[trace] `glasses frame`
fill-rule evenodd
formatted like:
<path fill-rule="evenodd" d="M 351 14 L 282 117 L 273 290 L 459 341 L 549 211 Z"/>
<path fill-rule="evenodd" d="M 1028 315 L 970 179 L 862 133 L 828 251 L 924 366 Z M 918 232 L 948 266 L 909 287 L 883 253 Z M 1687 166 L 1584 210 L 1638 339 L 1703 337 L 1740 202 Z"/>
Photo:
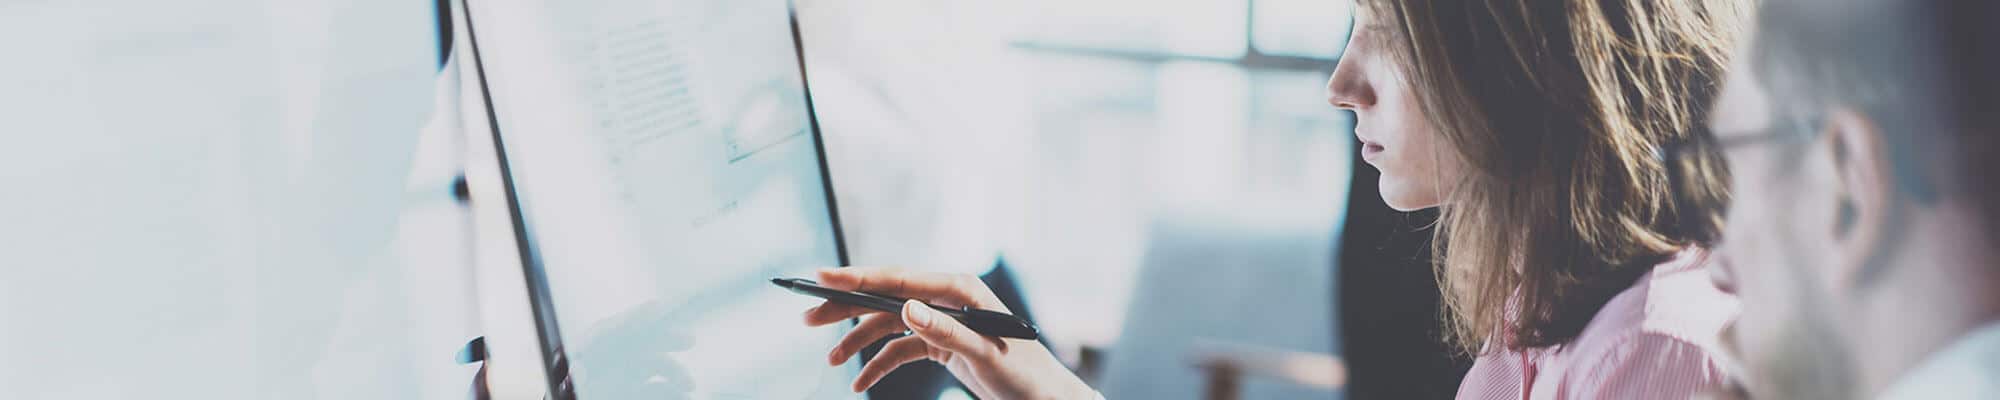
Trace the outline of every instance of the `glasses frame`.
<path fill-rule="evenodd" d="M 1691 159 L 1713 148 L 1717 163 L 1721 163 L 1725 169 L 1732 170 L 1727 155 L 1731 150 L 1738 150 L 1749 147 L 1789 143 L 1802 143 L 1812 138 L 1819 132 L 1809 118 L 1791 118 L 1783 122 L 1773 123 L 1747 134 L 1724 137 L 1716 134 L 1707 125 L 1698 126 L 1692 134 L 1663 144 L 1655 149 L 1655 157 L 1661 162 L 1670 190 L 1677 196 L 1686 192 L 1688 172 L 1683 169 L 1692 164 Z M 1683 215 L 1678 224 L 1685 228 L 1701 223 L 1697 215 Z"/>

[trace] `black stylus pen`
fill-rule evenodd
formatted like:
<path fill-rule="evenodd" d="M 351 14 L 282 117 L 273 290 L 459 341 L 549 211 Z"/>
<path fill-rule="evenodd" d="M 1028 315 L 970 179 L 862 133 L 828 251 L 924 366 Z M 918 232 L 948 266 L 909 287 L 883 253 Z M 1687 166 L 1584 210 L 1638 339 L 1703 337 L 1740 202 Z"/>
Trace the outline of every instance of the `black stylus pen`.
<path fill-rule="evenodd" d="M 1039 328 L 1016 316 L 1001 312 L 965 307 L 956 309 L 926 304 L 930 307 L 957 320 L 979 334 L 998 337 L 1034 340 L 1039 338 Z M 900 313 L 907 300 L 866 293 L 840 290 L 823 287 L 811 280 L 794 278 L 774 278 L 770 281 L 778 286 L 797 293 L 884 312 Z"/>

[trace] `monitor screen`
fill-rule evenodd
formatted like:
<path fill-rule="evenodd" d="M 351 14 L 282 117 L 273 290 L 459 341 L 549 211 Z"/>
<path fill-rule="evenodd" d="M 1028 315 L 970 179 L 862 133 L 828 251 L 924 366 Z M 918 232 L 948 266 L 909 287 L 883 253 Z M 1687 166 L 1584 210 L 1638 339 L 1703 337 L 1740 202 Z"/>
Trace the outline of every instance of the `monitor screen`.
<path fill-rule="evenodd" d="M 825 355 L 842 332 L 803 327 L 799 315 L 816 300 L 772 288 L 770 277 L 799 276 L 844 263 L 836 217 L 802 71 L 788 3 L 784 0 L 485 0 L 467 4 L 507 176 L 518 205 L 524 259 L 548 363 L 564 360 L 576 398 L 812 399 L 856 397 L 846 389 L 857 368 L 826 366 Z"/>

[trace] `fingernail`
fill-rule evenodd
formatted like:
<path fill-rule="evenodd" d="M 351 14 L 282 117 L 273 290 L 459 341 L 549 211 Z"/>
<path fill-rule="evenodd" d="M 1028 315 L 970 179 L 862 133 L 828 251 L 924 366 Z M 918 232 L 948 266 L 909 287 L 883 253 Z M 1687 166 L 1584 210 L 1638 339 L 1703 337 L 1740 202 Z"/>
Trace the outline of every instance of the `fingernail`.
<path fill-rule="evenodd" d="M 838 366 L 843 362 L 842 357 L 839 357 L 840 349 L 836 348 L 829 352 L 828 357 L 829 365 L 834 366 Z"/>
<path fill-rule="evenodd" d="M 929 328 L 932 324 L 935 312 L 925 305 L 915 300 L 908 300 L 905 308 L 905 312 L 910 314 L 911 323 L 917 327 L 922 328 Z"/>

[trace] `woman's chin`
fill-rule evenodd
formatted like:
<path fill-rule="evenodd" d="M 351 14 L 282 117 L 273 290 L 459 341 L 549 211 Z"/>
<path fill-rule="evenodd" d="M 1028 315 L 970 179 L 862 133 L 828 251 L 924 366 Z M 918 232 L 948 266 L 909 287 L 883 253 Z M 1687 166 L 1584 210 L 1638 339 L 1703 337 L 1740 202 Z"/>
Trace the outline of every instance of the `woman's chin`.
<path fill-rule="evenodd" d="M 1392 201 L 1385 198 L 1385 202 L 1390 208 L 1400 212 L 1412 212 L 1419 211 L 1435 207 L 1435 205 L 1427 205 L 1419 203 L 1403 202 Z"/>
<path fill-rule="evenodd" d="M 1412 212 L 1437 207 L 1440 203 L 1434 189 L 1414 187 L 1399 179 L 1384 176 L 1379 185 L 1380 194 L 1386 205 L 1395 210 L 1403 212 Z"/>

